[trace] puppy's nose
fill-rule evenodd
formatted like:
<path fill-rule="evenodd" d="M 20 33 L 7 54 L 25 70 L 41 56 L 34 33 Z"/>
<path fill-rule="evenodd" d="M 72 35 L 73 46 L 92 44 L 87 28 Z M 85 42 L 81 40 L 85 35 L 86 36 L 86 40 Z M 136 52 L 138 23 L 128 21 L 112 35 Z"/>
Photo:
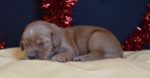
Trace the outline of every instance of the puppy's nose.
<path fill-rule="evenodd" d="M 29 59 L 36 59 L 35 56 L 28 56 Z"/>
<path fill-rule="evenodd" d="M 35 52 L 31 52 L 28 54 L 28 58 L 31 59 L 36 59 L 36 53 Z"/>

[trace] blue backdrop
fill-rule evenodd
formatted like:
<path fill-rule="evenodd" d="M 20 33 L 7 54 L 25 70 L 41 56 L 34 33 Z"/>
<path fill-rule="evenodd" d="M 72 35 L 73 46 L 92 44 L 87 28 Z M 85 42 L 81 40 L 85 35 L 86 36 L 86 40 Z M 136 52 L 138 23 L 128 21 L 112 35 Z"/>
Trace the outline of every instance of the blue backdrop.
<path fill-rule="evenodd" d="M 146 5 L 148 2 L 148 0 L 78 0 L 78 2 L 73 11 L 74 25 L 96 25 L 104 27 L 108 29 L 114 33 L 118 38 L 120 41 L 121 42 L 122 42 L 127 38 L 129 34 L 134 31 L 137 25 L 139 24 L 146 9 Z M 7 47 L 15 47 L 19 45 L 19 41 L 22 33 L 24 29 L 27 24 L 34 20 L 37 20 L 41 18 L 40 4 L 42 0 L 1 0 L 0 5 L 0 40 L 5 40 Z"/>

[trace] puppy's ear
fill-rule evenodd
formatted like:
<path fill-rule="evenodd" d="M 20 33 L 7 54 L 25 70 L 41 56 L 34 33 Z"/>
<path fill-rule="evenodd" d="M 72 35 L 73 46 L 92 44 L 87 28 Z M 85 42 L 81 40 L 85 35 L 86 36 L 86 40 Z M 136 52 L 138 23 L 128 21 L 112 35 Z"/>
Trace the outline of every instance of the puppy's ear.
<path fill-rule="evenodd" d="M 20 47 L 23 52 L 24 50 L 24 48 L 23 41 L 20 42 Z"/>
<path fill-rule="evenodd" d="M 56 33 L 58 32 L 51 32 L 51 39 L 53 47 L 58 47 L 60 44 L 60 39 L 58 34 Z"/>
<path fill-rule="evenodd" d="M 61 36 L 60 38 L 61 34 L 61 28 L 60 28 L 55 24 L 50 23 L 49 26 L 51 31 L 50 32 L 50 36 L 52 41 L 53 47 L 56 47 L 60 45 L 60 42 L 61 38 L 60 40 Z"/>

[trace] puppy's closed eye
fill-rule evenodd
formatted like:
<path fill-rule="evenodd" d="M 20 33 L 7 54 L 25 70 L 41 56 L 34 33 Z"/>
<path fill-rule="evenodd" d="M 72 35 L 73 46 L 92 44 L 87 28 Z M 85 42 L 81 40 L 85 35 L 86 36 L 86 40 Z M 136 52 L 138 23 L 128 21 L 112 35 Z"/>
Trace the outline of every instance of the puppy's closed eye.
<path fill-rule="evenodd" d="M 48 44 L 50 44 L 50 40 L 45 38 L 46 39 L 39 40 L 37 41 L 37 45 L 40 47 L 42 47 Z"/>
<path fill-rule="evenodd" d="M 39 42 L 37 45 L 40 47 L 44 46 L 46 44 L 43 42 Z"/>

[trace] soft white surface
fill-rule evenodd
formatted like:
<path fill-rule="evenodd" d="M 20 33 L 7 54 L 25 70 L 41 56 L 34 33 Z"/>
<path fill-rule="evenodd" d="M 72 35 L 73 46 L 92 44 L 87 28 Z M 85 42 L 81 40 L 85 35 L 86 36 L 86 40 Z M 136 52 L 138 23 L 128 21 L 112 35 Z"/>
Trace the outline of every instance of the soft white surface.
<path fill-rule="evenodd" d="M 22 53 L 19 48 L 12 48 L 8 49 L 0 50 L 0 78 L 150 78 L 150 50 L 145 50 L 134 52 L 124 52 L 124 59 L 119 58 L 115 59 L 110 59 L 102 60 L 87 62 L 76 62 L 60 63 L 48 61 L 32 60 L 17 60 L 24 58 L 21 53 Z"/>

